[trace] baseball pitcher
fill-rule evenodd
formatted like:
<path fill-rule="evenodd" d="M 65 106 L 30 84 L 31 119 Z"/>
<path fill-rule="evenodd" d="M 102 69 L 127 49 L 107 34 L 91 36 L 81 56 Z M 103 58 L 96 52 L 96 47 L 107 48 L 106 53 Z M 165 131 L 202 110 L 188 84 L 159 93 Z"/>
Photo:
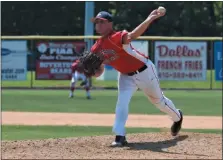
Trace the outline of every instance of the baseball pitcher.
<path fill-rule="evenodd" d="M 97 77 L 101 75 L 104 69 L 104 65 L 102 64 L 107 64 L 115 68 L 119 72 L 118 85 L 118 98 L 116 106 L 116 113 L 114 125 L 113 130 L 116 136 L 114 142 L 112 142 L 112 146 L 123 146 L 127 144 L 125 126 L 128 117 L 129 105 L 131 98 L 133 94 L 138 88 L 142 90 L 151 102 L 155 106 L 161 111 L 165 113 L 170 117 L 173 122 L 171 128 L 171 132 L 172 136 L 176 136 L 180 130 L 182 125 L 183 117 L 182 111 L 176 108 L 173 102 L 165 96 L 160 87 L 159 81 L 156 69 L 154 65 L 151 60 L 132 47 L 131 41 L 136 39 L 141 36 L 153 21 L 165 15 L 165 12 L 162 12 L 155 8 L 149 15 L 145 20 L 145 21 L 138 25 L 134 30 L 129 32 L 125 30 L 121 31 L 113 31 L 113 19 L 112 15 L 107 12 L 103 11 L 97 14 L 96 18 L 92 18 L 92 21 L 95 25 L 96 30 L 101 36 L 92 47 L 90 52 L 88 55 L 81 59 L 81 63 L 83 66 L 85 74 L 95 76 Z"/>

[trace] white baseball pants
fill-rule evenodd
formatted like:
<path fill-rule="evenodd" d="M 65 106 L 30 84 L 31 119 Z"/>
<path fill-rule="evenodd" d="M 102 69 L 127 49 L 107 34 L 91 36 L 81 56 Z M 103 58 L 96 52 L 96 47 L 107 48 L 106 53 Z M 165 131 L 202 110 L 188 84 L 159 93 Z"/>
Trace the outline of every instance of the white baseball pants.
<path fill-rule="evenodd" d="M 146 65 L 147 65 L 147 69 L 139 73 L 132 76 L 125 75 L 123 74 L 119 74 L 118 85 L 118 98 L 116 106 L 116 113 L 115 120 L 113 128 L 113 132 L 117 135 L 122 135 L 123 137 L 126 133 L 125 132 L 125 126 L 128 116 L 129 104 L 134 92 L 139 88 L 143 91 L 150 101 L 152 103 L 161 111 L 165 113 L 170 116 L 171 119 L 175 122 L 179 121 L 181 117 L 179 112 L 175 107 L 172 101 L 166 97 L 164 95 L 160 87 L 159 81 L 155 67 L 153 63 L 149 60 L 148 61 Z"/>
<path fill-rule="evenodd" d="M 86 81 L 87 79 L 87 83 L 86 86 L 89 86 L 89 81 L 84 74 L 80 73 L 76 71 L 76 72 L 72 74 L 71 84 L 72 83 L 74 83 L 78 81 L 79 80 Z"/>

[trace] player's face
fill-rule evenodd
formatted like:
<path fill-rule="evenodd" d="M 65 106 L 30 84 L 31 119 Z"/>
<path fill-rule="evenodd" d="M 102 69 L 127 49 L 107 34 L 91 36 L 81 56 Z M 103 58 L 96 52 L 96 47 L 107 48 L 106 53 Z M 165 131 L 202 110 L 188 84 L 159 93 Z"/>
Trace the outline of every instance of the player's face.
<path fill-rule="evenodd" d="M 95 22 L 95 26 L 96 32 L 102 35 L 106 34 L 107 33 L 109 29 L 109 25 L 110 23 L 106 20 L 96 19 Z"/>

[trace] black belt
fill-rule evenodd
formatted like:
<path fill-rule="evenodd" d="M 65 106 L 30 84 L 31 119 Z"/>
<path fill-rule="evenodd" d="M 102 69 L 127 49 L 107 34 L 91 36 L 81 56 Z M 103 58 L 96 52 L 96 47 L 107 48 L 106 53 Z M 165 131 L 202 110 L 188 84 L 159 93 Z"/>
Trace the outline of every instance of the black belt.
<path fill-rule="evenodd" d="M 145 70 L 146 68 L 147 70 L 147 65 L 144 65 L 144 66 L 133 72 L 127 73 L 127 75 L 132 76 L 141 72 Z"/>

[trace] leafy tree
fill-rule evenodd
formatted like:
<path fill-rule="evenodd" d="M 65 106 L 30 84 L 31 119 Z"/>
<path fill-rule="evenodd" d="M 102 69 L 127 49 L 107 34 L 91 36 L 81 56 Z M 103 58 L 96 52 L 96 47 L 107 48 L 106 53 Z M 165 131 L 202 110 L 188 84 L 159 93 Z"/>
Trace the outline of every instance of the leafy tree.
<path fill-rule="evenodd" d="M 95 2 L 95 14 L 103 10 L 111 12 L 114 16 L 115 21 L 114 24 L 114 28 L 118 30 L 124 29 L 131 30 L 144 20 L 153 9 L 163 5 L 167 10 L 167 15 L 164 17 L 154 22 L 144 34 L 144 35 L 163 36 L 223 36 L 222 30 L 223 14 L 222 2 L 211 1 L 207 2 L 197 1 L 189 1 L 185 2 L 181 1 L 175 2 L 164 2 L 166 1 L 158 2 L 157 1 L 151 2 L 121 2 L 108 1 L 104 2 Z M 8 2 L 2 2 L 2 35 L 84 35 L 85 2 L 43 2 L 45 1 L 37 2 L 16 2 L 18 1 Z"/>

